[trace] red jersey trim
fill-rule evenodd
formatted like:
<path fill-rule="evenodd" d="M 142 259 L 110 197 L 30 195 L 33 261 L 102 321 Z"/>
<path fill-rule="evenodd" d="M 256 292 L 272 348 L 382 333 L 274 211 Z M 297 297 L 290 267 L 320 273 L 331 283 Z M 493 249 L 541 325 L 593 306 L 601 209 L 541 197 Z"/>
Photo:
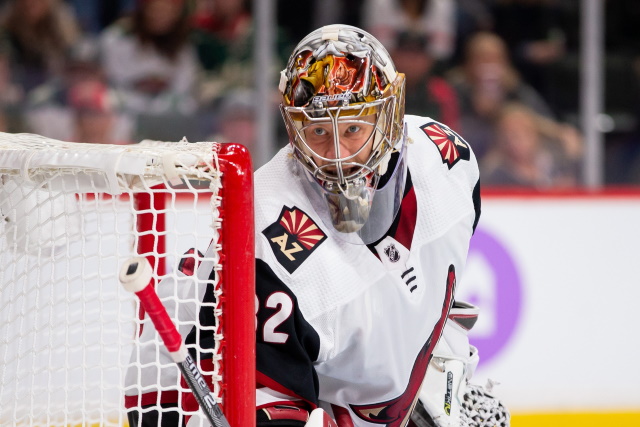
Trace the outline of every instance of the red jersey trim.
<path fill-rule="evenodd" d="M 291 400 L 278 400 L 280 401 L 275 401 L 267 403 L 262 405 L 257 405 L 255 410 L 259 410 L 267 408 L 278 405 L 283 405 L 294 406 L 300 408 L 306 409 L 307 402 L 305 400 L 304 402 Z"/>
<path fill-rule="evenodd" d="M 317 408 L 317 405 L 303 398 L 280 384 L 264 374 L 256 370 L 256 379 L 257 383 L 261 385 L 291 397 L 299 399 L 307 404 L 311 410 Z"/>
<path fill-rule="evenodd" d="M 413 185 L 404 198 L 399 213 L 400 216 L 397 229 L 394 236 L 391 236 L 406 248 L 410 250 L 417 219 L 417 201 Z"/>
<path fill-rule="evenodd" d="M 433 355 L 433 351 L 441 336 L 453 302 L 453 297 L 456 284 L 455 266 L 451 264 L 448 270 L 446 281 L 446 292 L 439 319 L 436 323 L 432 332 L 420 351 L 415 360 L 406 389 L 400 396 L 384 402 L 361 405 L 349 405 L 354 414 L 368 423 L 384 425 L 388 427 L 398 427 L 406 425 L 416 401 L 430 361 Z"/>

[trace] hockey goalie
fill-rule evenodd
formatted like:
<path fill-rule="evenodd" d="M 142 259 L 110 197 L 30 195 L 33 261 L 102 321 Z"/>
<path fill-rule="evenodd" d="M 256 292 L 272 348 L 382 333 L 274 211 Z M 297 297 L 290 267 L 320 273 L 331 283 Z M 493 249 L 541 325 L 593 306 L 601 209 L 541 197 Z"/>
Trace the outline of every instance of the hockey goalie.
<path fill-rule="evenodd" d="M 376 427 L 509 426 L 509 413 L 490 391 L 470 383 L 479 355 L 466 336 L 478 317 L 477 307 L 456 300 L 456 288 L 463 273 L 470 241 L 480 217 L 480 176 L 471 144 L 445 124 L 429 118 L 404 114 L 404 75 L 397 71 L 387 51 L 375 38 L 360 29 L 343 25 L 329 25 L 313 31 L 297 45 L 280 77 L 281 110 L 291 142 L 255 174 L 256 235 L 256 420 L 258 427 Z M 140 410 L 132 420 L 143 425 L 146 412 Z M 202 334 L 198 338 L 202 344 L 212 338 Z"/>

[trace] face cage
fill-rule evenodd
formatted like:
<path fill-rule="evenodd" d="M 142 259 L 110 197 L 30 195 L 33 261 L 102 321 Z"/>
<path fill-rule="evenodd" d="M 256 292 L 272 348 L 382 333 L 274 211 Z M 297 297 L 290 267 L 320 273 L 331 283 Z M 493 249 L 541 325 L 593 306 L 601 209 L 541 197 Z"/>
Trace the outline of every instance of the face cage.
<path fill-rule="evenodd" d="M 395 95 L 386 98 L 353 106 L 344 106 L 320 108 L 289 107 L 281 106 L 281 110 L 290 139 L 300 162 L 322 185 L 327 191 L 348 193 L 349 187 L 353 186 L 360 187 L 364 183 L 375 188 L 381 172 L 377 170 L 383 161 L 388 161 L 388 155 L 402 134 L 402 125 L 395 122 L 397 104 Z M 310 126 L 319 123 L 326 123 L 328 118 L 331 122 L 334 135 L 334 146 L 337 158 L 327 158 L 318 154 L 308 145 L 304 136 L 304 130 Z M 357 151 L 346 157 L 340 158 L 340 143 L 338 129 L 338 123 L 349 123 L 360 124 L 374 127 L 372 133 Z M 348 161 L 358 156 L 373 140 L 371 155 L 364 164 Z M 373 124 L 361 119 L 375 113 L 377 117 Z M 329 163 L 321 166 L 317 165 L 313 156 Z M 344 175 L 344 168 L 355 169 L 351 172 Z M 331 168 L 336 170 L 335 174 L 330 173 Z"/>
<path fill-rule="evenodd" d="M 387 170 L 388 178 L 382 188 L 373 188 L 369 186 L 350 185 L 348 194 L 331 192 L 320 185 L 310 172 L 304 168 L 301 162 L 295 162 L 298 170 L 295 175 L 300 178 L 305 193 L 313 208 L 332 235 L 342 241 L 355 245 L 370 244 L 379 240 L 390 227 L 399 210 L 404 192 L 405 180 L 407 170 L 406 153 L 406 133 L 394 147 L 398 153 L 398 157 L 391 170 Z"/>

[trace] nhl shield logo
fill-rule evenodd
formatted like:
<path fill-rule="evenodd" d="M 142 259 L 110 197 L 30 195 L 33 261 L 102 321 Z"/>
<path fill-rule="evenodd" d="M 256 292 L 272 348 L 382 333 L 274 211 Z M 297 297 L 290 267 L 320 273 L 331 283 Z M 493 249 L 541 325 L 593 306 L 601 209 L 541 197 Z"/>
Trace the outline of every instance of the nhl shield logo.
<path fill-rule="evenodd" d="M 458 134 L 449 128 L 439 123 L 431 122 L 420 127 L 428 137 L 437 147 L 441 155 L 443 163 L 450 169 L 460 160 L 470 160 L 470 149 L 467 142 L 462 139 Z"/>
<path fill-rule="evenodd" d="M 384 248 L 384 252 L 391 262 L 394 263 L 400 260 L 400 254 L 394 244 L 390 244 L 390 245 Z"/>
<path fill-rule="evenodd" d="M 325 239 L 327 238 L 325 234 L 306 213 L 296 207 L 290 208 L 284 206 L 277 221 L 269 226 L 262 232 L 267 238 L 275 256 L 278 261 L 290 274 L 294 272 Z"/>

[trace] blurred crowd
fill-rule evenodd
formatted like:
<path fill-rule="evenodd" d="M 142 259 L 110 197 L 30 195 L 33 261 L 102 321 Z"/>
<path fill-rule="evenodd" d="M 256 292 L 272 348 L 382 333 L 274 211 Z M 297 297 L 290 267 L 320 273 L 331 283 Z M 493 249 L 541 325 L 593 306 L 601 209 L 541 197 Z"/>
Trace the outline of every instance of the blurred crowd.
<path fill-rule="evenodd" d="M 255 28 L 251 0 L 0 0 L 0 131 L 36 133 L 60 140 L 98 143 L 127 144 L 145 139 L 238 142 L 254 150 L 257 142 L 256 115 L 259 107 L 277 109 L 277 93 L 271 105 L 256 105 L 253 51 Z M 330 23 L 354 24 L 372 33 L 388 48 L 397 66 L 407 76 L 407 113 L 428 116 L 446 123 L 470 142 L 478 158 L 484 185 L 547 188 L 564 188 L 580 185 L 584 143 L 578 129 L 580 64 L 579 59 L 579 1 L 565 0 L 273 0 L 277 8 L 273 70 L 267 70 L 276 90 L 278 74 L 296 43 L 313 28 Z M 640 2 L 606 1 L 606 113 L 600 127 L 605 131 L 606 183 L 640 183 L 640 97 L 637 90 L 640 79 Z M 279 145 L 286 144 L 286 131 L 276 115 Z"/>

